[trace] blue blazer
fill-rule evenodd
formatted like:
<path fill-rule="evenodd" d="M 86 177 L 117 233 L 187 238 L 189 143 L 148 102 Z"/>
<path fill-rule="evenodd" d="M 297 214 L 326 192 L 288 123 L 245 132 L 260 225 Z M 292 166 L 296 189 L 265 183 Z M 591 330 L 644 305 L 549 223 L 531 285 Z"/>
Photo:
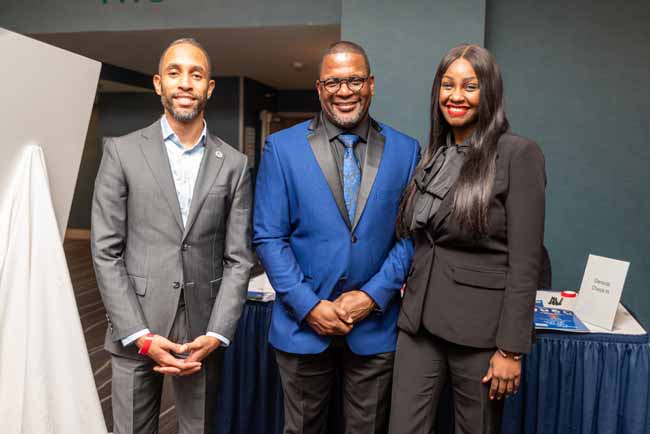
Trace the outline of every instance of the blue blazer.
<path fill-rule="evenodd" d="M 385 125 L 371 122 L 355 219 L 350 223 L 345 206 L 339 173 L 325 129 L 319 117 L 268 136 L 257 177 L 255 197 L 253 244 L 280 301 L 275 301 L 268 340 L 277 349 L 294 354 L 317 354 L 328 348 L 332 337 L 317 335 L 304 319 L 320 300 L 334 300 L 343 292 L 354 289 L 364 290 L 376 303 L 378 309 L 353 327 L 346 337 L 350 349 L 361 356 L 395 351 L 396 324 L 400 303 L 399 292 L 410 266 L 414 246 L 410 240 L 395 241 L 395 224 L 402 192 L 413 174 L 419 159 L 420 148 L 417 141 Z"/>

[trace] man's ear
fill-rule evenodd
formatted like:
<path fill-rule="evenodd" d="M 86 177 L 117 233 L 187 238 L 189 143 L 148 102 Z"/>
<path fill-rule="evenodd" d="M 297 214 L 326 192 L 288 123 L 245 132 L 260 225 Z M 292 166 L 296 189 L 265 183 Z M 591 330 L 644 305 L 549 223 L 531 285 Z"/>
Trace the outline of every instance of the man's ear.
<path fill-rule="evenodd" d="M 213 91 L 215 87 L 215 80 L 210 80 L 208 84 L 207 98 L 210 99 Z"/>
<path fill-rule="evenodd" d="M 155 91 L 159 96 L 162 95 L 162 87 L 161 80 L 162 80 L 159 74 L 155 74 L 153 77 L 153 83 Z"/>

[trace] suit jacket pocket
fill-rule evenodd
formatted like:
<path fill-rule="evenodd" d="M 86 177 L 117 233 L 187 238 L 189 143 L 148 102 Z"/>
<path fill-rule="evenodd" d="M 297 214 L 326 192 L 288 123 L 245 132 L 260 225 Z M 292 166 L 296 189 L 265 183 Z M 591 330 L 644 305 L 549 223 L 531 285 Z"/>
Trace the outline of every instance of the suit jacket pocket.
<path fill-rule="evenodd" d="M 230 190 L 230 185 L 216 184 L 211 187 L 211 188 L 208 193 L 210 195 L 226 196 L 229 194 Z"/>
<path fill-rule="evenodd" d="M 147 285 L 147 279 L 143 277 L 128 274 L 128 277 L 133 288 L 136 294 L 143 297 L 146 293 Z"/>
<path fill-rule="evenodd" d="M 464 285 L 488 289 L 501 290 L 505 290 L 506 276 L 506 272 L 499 270 L 490 270 L 484 269 L 482 270 L 466 268 L 457 266 L 452 266 L 454 282 Z"/>
<path fill-rule="evenodd" d="M 217 279 L 210 281 L 210 295 L 211 299 L 216 297 L 221 285 L 222 277 L 217 278 Z"/>

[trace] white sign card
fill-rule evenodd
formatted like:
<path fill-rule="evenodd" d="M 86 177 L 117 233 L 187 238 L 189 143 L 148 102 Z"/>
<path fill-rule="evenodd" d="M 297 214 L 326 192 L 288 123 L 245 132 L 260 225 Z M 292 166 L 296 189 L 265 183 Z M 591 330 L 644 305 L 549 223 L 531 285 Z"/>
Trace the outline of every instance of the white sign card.
<path fill-rule="evenodd" d="M 585 321 L 608 330 L 612 330 L 618 304 L 620 300 L 626 277 L 630 263 L 590 254 L 586 266 L 575 311 L 581 320 Z"/>

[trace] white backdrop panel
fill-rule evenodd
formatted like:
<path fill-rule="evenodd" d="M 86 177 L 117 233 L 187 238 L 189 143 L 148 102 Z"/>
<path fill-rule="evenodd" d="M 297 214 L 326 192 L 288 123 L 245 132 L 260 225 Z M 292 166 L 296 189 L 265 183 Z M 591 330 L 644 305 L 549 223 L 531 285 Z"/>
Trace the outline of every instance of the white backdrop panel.
<path fill-rule="evenodd" d="M 0 70 L 0 102 L 0 191 L 0 207 L 7 207 L 9 182 L 15 174 L 19 156 L 26 145 L 39 145 L 43 149 L 49 176 L 49 181 L 59 232 L 62 239 L 66 228 L 80 162 L 101 67 L 101 63 L 0 28 L 0 55 L 3 60 Z"/>

